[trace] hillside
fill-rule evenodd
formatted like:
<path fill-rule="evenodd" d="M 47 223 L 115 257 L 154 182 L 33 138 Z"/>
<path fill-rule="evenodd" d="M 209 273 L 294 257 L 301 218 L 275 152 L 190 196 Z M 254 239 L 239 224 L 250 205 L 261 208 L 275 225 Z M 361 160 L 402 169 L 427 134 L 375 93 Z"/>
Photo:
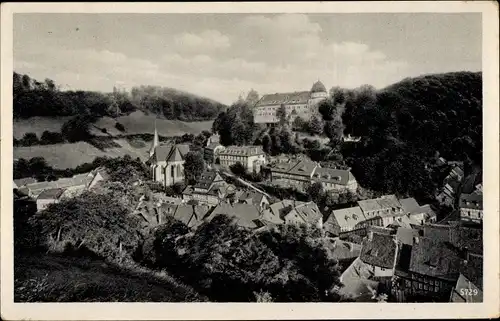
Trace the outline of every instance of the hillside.
<path fill-rule="evenodd" d="M 152 86 L 133 87 L 130 92 L 115 90 L 111 93 L 88 91 L 62 91 L 53 80 L 47 79 L 40 81 L 32 78 L 28 75 L 24 75 L 13 72 L 13 113 L 14 119 L 26 119 L 37 116 L 49 117 L 72 116 L 84 114 L 88 114 L 97 118 L 105 116 L 114 116 L 118 114 L 128 114 L 137 110 L 154 113 L 171 120 L 191 121 L 212 120 L 216 118 L 218 114 L 227 107 L 222 104 L 210 99 L 174 89 Z"/>
<path fill-rule="evenodd" d="M 98 136 L 113 136 L 127 134 L 152 134 L 154 130 L 155 117 L 159 135 L 164 136 L 180 136 L 186 133 L 196 135 L 200 133 L 204 130 L 210 130 L 212 126 L 213 120 L 204 121 L 186 122 L 175 120 L 169 120 L 157 117 L 153 114 L 146 114 L 141 111 L 135 111 L 128 115 L 121 116 L 116 119 L 105 116 L 97 120 L 93 125 L 98 128 L 92 129 L 91 134 Z M 18 139 L 22 138 L 24 134 L 32 132 L 40 138 L 44 131 L 60 132 L 64 123 L 71 118 L 67 116 L 63 117 L 43 117 L 38 116 L 25 119 L 16 119 L 13 123 L 13 137 Z M 115 127 L 117 121 L 125 126 L 125 132 L 118 131 Z M 102 127 L 106 129 L 106 134 L 101 131 Z"/>
<path fill-rule="evenodd" d="M 82 257 L 68 257 L 48 254 L 44 255 L 39 254 L 18 256 L 15 259 L 15 285 L 14 302 L 187 302 L 207 301 L 204 297 L 200 296 L 196 292 L 165 273 L 157 273 L 144 268 L 127 268 L 115 266 L 98 259 Z"/>
<path fill-rule="evenodd" d="M 353 173 L 362 185 L 378 191 L 413 195 L 423 200 L 432 198 L 436 189 L 441 182 L 433 181 L 432 165 L 437 154 L 449 160 L 463 161 L 466 165 L 466 172 L 476 164 L 482 164 L 482 73 L 464 72 L 448 73 L 409 78 L 378 91 L 365 87 L 344 94 L 342 98 L 345 110 L 341 118 L 345 129 L 344 134 L 362 137 L 362 142 L 356 148 L 344 151 L 344 156 L 353 169 Z"/>

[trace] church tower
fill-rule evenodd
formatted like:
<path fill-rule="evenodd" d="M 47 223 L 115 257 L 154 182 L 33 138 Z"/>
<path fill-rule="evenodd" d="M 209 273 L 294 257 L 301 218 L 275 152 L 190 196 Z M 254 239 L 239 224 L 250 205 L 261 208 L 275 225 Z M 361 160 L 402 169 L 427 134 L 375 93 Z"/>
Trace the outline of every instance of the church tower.
<path fill-rule="evenodd" d="M 156 147 L 160 146 L 159 145 L 159 138 L 156 125 L 156 120 L 155 118 L 154 132 L 154 136 L 153 140 L 152 145 L 149 152 L 150 157 L 154 154 Z"/>

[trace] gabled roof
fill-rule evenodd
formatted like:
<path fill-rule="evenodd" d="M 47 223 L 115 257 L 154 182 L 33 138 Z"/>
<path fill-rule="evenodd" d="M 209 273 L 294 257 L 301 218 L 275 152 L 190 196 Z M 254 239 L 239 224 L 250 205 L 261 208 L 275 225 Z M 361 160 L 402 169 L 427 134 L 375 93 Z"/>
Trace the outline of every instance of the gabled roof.
<path fill-rule="evenodd" d="M 420 206 L 417 201 L 413 198 L 407 198 L 405 199 L 400 199 L 399 201 L 405 213 L 413 213 L 420 210 Z"/>
<path fill-rule="evenodd" d="M 270 205 L 270 209 L 273 215 L 278 216 L 276 217 L 281 217 L 284 209 L 290 206 L 292 207 L 297 206 L 304 203 L 304 202 L 294 200 L 286 199 L 279 202 L 274 203 Z"/>
<path fill-rule="evenodd" d="M 477 194 L 473 193 L 475 194 L 461 194 L 459 203 L 460 207 L 460 208 L 473 209 L 482 210 L 483 208 L 483 198 L 482 194 Z"/>
<path fill-rule="evenodd" d="M 196 184 L 192 187 L 202 189 L 209 189 L 213 183 L 219 181 L 223 181 L 222 177 L 215 171 L 211 170 L 202 173 L 199 178 L 198 177 Z"/>
<path fill-rule="evenodd" d="M 366 200 L 358 201 L 359 206 L 363 212 L 369 212 L 381 210 L 385 210 L 395 208 L 403 208 L 395 195 L 385 195 L 378 198 Z"/>
<path fill-rule="evenodd" d="M 449 281 L 454 281 L 457 279 L 462 261 L 458 253 L 452 247 L 441 241 L 427 237 L 419 237 L 417 242 L 413 245 L 409 270 L 416 273 Z"/>
<path fill-rule="evenodd" d="M 243 227 L 250 228 L 255 228 L 260 227 L 257 222 L 261 217 L 260 213 L 257 207 L 253 205 L 245 204 L 241 204 L 237 203 L 232 205 L 226 203 L 222 203 L 214 208 L 212 212 L 207 219 L 209 221 L 217 215 L 223 214 L 236 219 L 236 224 Z"/>
<path fill-rule="evenodd" d="M 345 170 L 329 168 L 325 168 L 317 167 L 314 172 L 312 178 L 313 180 L 323 182 L 333 183 L 341 185 L 347 185 L 354 177 L 349 170 Z"/>
<path fill-rule="evenodd" d="M 86 186 L 91 183 L 94 177 L 91 173 L 85 173 L 83 174 L 79 174 L 69 178 L 61 178 L 55 181 L 51 181 L 39 182 L 26 185 L 27 188 L 32 192 L 36 194 L 38 192 L 46 189 L 59 188 L 82 187 Z"/>
<path fill-rule="evenodd" d="M 174 214 L 174 218 L 182 222 L 188 226 L 188 227 L 192 227 L 196 225 L 200 221 L 201 221 L 211 208 L 209 206 L 199 205 L 194 206 L 192 205 L 182 204 L 177 206 Z"/>
<path fill-rule="evenodd" d="M 303 91 L 299 92 L 279 93 L 263 95 L 261 99 L 257 102 L 255 106 L 257 107 L 275 105 L 288 104 L 286 105 L 293 104 L 306 104 L 310 98 L 311 94 L 309 91 Z"/>
<path fill-rule="evenodd" d="M 389 269 L 393 269 L 396 254 L 397 246 L 394 240 L 393 236 L 383 234 L 373 233 L 372 239 L 366 239 L 363 243 L 363 247 L 361 253 L 360 258 L 363 262 L 371 265 Z"/>
<path fill-rule="evenodd" d="M 240 156 L 248 156 L 263 155 L 265 154 L 261 146 L 229 146 L 217 152 L 219 155 Z"/>
<path fill-rule="evenodd" d="M 340 227 L 345 228 L 349 228 L 353 229 L 356 225 L 366 219 L 362 211 L 361 211 L 360 207 L 356 206 L 357 207 L 346 208 L 344 209 L 334 210 L 327 219 L 325 223 L 331 224 L 335 225 L 336 224 Z"/>
<path fill-rule="evenodd" d="M 262 200 L 262 199 L 266 196 L 262 194 L 254 191 L 244 191 L 239 195 L 238 196 L 238 200 L 239 202 L 243 202 L 248 204 L 259 205 Z"/>
<path fill-rule="evenodd" d="M 189 151 L 189 145 L 183 144 L 177 144 L 167 143 L 169 144 L 160 145 L 156 147 L 153 156 L 156 161 L 179 161 L 183 160 L 185 156 Z"/>
<path fill-rule="evenodd" d="M 266 222 L 268 222 L 274 224 L 283 224 L 284 222 L 280 217 L 279 215 L 274 215 L 271 209 L 265 209 L 262 213 L 261 215 L 261 219 Z"/>
<path fill-rule="evenodd" d="M 311 177 L 314 172 L 314 171 L 318 165 L 314 162 L 309 161 L 301 160 L 294 166 L 288 171 L 289 174 L 301 176 Z"/>
<path fill-rule="evenodd" d="M 315 224 L 322 219 L 322 215 L 317 206 L 316 203 L 312 202 L 308 202 L 294 207 L 285 217 L 290 215 L 294 215 L 296 212 L 304 221 L 304 223 L 313 224 Z"/>
<path fill-rule="evenodd" d="M 57 199 L 64 193 L 65 189 L 61 188 L 52 188 L 54 189 L 49 189 L 45 190 L 38 195 L 37 200 L 44 200 Z"/>

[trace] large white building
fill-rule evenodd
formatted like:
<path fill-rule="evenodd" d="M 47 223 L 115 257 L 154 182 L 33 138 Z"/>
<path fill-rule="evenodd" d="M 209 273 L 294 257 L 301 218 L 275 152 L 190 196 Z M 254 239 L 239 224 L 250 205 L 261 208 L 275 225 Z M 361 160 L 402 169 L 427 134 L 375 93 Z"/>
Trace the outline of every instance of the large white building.
<path fill-rule="evenodd" d="M 265 154 L 261 147 L 262 146 L 228 146 L 216 151 L 215 155 L 216 159 L 216 163 L 218 163 L 222 166 L 229 167 L 239 162 L 245 167 L 248 172 L 260 172 L 261 167 L 267 163 L 266 159 Z"/>
<path fill-rule="evenodd" d="M 289 121 L 292 122 L 298 115 L 305 120 L 309 120 L 311 116 L 317 112 L 317 106 L 319 103 L 327 98 L 327 91 L 324 85 L 318 80 L 312 87 L 310 91 L 295 92 L 287 93 L 279 93 L 264 95 L 256 104 L 254 108 L 254 123 L 277 123 L 279 120 L 276 113 L 281 106 L 285 106 L 287 116 L 289 117 Z"/>

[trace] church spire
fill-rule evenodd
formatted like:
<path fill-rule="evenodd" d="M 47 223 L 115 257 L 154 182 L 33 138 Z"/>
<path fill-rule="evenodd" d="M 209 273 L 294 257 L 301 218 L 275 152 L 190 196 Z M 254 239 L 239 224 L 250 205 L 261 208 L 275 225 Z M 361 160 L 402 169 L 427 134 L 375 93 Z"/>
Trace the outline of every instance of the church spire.
<path fill-rule="evenodd" d="M 150 151 L 150 158 L 154 153 L 156 148 L 159 144 L 159 138 L 157 130 L 156 122 L 156 118 L 155 117 L 154 130 L 154 135 L 152 145 Z"/>

